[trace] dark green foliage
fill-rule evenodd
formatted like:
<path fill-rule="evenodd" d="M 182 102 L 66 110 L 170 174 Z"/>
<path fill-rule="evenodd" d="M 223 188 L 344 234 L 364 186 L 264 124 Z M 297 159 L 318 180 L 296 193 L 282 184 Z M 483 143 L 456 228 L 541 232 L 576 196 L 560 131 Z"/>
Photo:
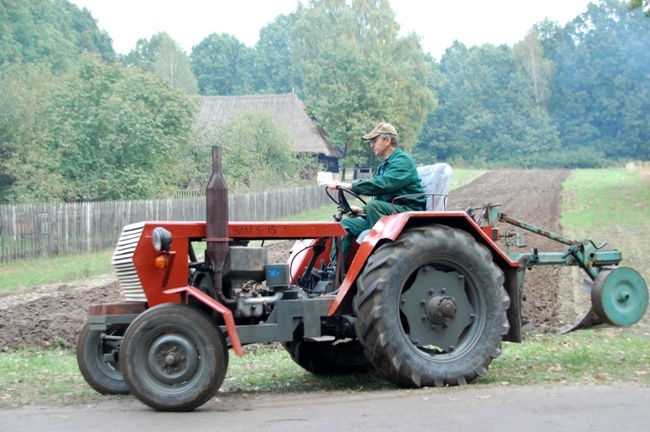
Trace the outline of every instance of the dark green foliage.
<path fill-rule="evenodd" d="M 138 68 L 125 68 L 117 62 L 108 35 L 98 30 L 95 21 L 87 10 L 82 11 L 65 0 L 0 1 L 0 172 L 0 202 L 31 202 L 40 201 L 130 199 L 169 195 L 188 179 L 180 160 L 191 137 L 196 105 L 172 87 L 176 76 L 162 78 Z M 149 48 L 157 55 L 141 59 L 152 72 L 170 69 L 161 63 L 167 53 L 177 54 L 175 43 L 165 34 L 153 38 Z M 185 55 L 186 70 L 191 75 Z M 177 58 L 168 61 L 181 64 Z"/>
<path fill-rule="evenodd" d="M 457 42 L 447 50 L 440 63 L 440 71 L 443 78 L 436 90 L 440 103 L 439 109 L 429 117 L 416 152 L 418 162 L 441 160 L 484 166 L 547 167 L 598 167 L 617 161 L 635 159 L 646 160 L 650 158 L 650 89 L 647 73 L 650 68 L 650 51 L 646 48 L 650 36 L 650 22 L 639 10 L 627 11 L 625 3 L 614 0 L 606 0 L 597 5 L 591 3 L 585 12 L 563 28 L 546 20 L 538 24 L 525 39 L 513 48 L 484 46 L 467 48 Z"/>
<path fill-rule="evenodd" d="M 650 0 L 630 0 L 628 7 L 628 9 L 633 10 L 633 9 L 642 8 L 646 16 L 650 17 Z"/>
<path fill-rule="evenodd" d="M 142 39 L 138 40 L 135 49 L 131 51 L 128 55 L 124 56 L 122 60 L 127 67 L 138 67 L 146 71 L 152 72 L 169 81 L 172 87 L 179 90 L 188 95 L 196 95 L 198 92 L 197 81 L 192 72 L 189 59 L 187 55 L 166 32 L 153 35 L 150 40 Z"/>
<path fill-rule="evenodd" d="M 253 50 L 247 47 L 233 36 L 228 34 L 219 35 L 215 33 L 210 35 L 194 47 L 190 56 L 193 71 L 198 83 L 200 95 L 232 95 L 251 94 L 253 90 L 252 78 L 253 64 Z"/>
<path fill-rule="evenodd" d="M 60 147 L 62 172 L 67 181 L 67 196 L 79 199 L 133 199 L 159 196 L 163 191 L 170 191 L 181 185 L 183 176 L 177 165 L 181 153 L 190 135 L 195 107 L 191 102 L 156 75 L 125 69 L 119 66 L 110 66 L 87 58 L 70 80 L 70 84 L 65 93 L 58 95 L 64 121 L 61 125 Z"/>
<path fill-rule="evenodd" d="M 54 100 L 54 96 L 59 90 L 63 82 L 51 72 L 49 65 L 27 64 L 10 66 L 0 78 L 0 202 L 14 202 L 47 201 L 54 197 L 63 198 L 64 181 L 59 170 L 59 156 L 56 151 L 57 139 L 52 126 L 60 123 L 61 117 Z"/>
<path fill-rule="evenodd" d="M 547 168 L 551 169 L 560 167 L 570 169 L 600 168 L 610 166 L 612 162 L 606 158 L 604 154 L 589 147 L 586 148 L 564 149 L 539 155 L 533 166 L 537 168 Z"/>
<path fill-rule="evenodd" d="M 114 61 L 116 57 L 110 38 L 107 33 L 99 30 L 95 20 L 86 9 L 82 10 L 65 0 L 0 0 L 0 70 L 6 69 L 9 65 L 20 62 L 27 63 L 46 62 L 56 70 L 66 70 L 74 64 L 80 52 L 96 52 L 106 61 Z"/>
<path fill-rule="evenodd" d="M 0 164 L 2 179 L 0 201 L 7 202 L 126 199 L 156 197 L 177 189 L 185 180 L 185 174 L 178 162 L 190 136 L 196 107 L 191 101 L 155 75 L 135 69 L 129 70 L 117 64 L 109 65 L 90 55 L 81 58 L 77 67 L 64 75 L 56 76 L 43 67 L 25 65 L 13 67 L 0 82 L 0 107 L 4 108 L 0 117 L 1 150 L 5 157 Z"/>
<path fill-rule="evenodd" d="M 558 149 L 559 141 L 546 113 L 536 105 L 533 89 L 511 55 L 507 46 L 496 47 L 489 45 L 467 49 L 464 45 L 457 43 L 447 50 L 440 63 L 440 71 L 444 78 L 437 90 L 440 103 L 438 110 L 430 117 L 425 137 L 429 139 L 418 146 L 418 159 L 422 162 L 433 162 L 440 160 L 463 162 L 481 165 L 500 164 L 518 166 L 531 166 L 539 156 Z"/>
<path fill-rule="evenodd" d="M 647 42 L 650 38 L 650 21 L 639 10 L 627 11 L 625 4 L 611 0 L 607 0 L 598 5 L 591 4 L 585 13 L 576 18 L 563 29 L 559 28 L 549 35 L 550 43 L 545 44 L 548 55 L 557 63 L 557 72 L 551 86 L 552 95 L 550 99 L 549 110 L 561 134 L 564 148 L 568 150 L 588 149 L 592 152 L 603 154 L 607 159 L 650 159 L 650 82 L 647 75 L 650 68 L 650 53 Z"/>

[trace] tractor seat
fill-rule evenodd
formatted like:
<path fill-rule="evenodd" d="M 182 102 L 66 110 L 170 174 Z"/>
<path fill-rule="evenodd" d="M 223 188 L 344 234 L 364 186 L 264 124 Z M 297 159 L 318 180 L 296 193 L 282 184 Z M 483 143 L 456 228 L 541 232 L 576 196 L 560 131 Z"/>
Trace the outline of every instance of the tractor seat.
<path fill-rule="evenodd" d="M 421 180 L 421 185 L 426 197 L 425 211 L 446 211 L 447 199 L 453 172 L 451 167 L 445 163 L 438 163 L 417 168 L 418 174 Z M 356 241 L 359 245 L 371 230 L 368 229 L 359 234 Z"/>
<path fill-rule="evenodd" d="M 446 210 L 447 199 L 452 177 L 452 169 L 447 163 L 438 163 L 417 168 L 418 174 L 421 179 L 421 185 L 425 194 L 427 195 L 427 199 L 425 209 L 427 211 L 442 211 Z"/>

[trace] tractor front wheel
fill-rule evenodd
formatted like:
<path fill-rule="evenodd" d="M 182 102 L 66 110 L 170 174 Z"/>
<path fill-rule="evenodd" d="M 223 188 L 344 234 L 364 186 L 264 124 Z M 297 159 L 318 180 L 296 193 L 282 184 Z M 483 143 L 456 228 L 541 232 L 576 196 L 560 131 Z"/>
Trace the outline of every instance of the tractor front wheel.
<path fill-rule="evenodd" d="M 228 352 L 224 335 L 202 312 L 188 305 L 173 303 L 167 303 L 152 308 L 139 315 L 129 327 L 125 335 L 120 356 L 125 381 L 132 393 L 142 402 L 159 411 L 190 411 L 202 405 L 215 395 L 225 378 L 228 364 Z"/>
<path fill-rule="evenodd" d="M 114 325 L 103 331 L 90 329 L 89 324 L 85 323 L 78 341 L 76 354 L 79 368 L 85 380 L 93 389 L 102 394 L 128 394 L 129 390 L 120 369 L 119 358 L 120 345 L 127 325 Z"/>
<path fill-rule="evenodd" d="M 382 245 L 368 260 L 365 270 L 358 280 L 358 289 L 354 304 L 357 316 L 357 334 L 368 358 L 382 374 L 395 384 L 404 387 L 460 385 L 486 374 L 489 363 L 501 353 L 501 338 L 509 329 L 506 313 L 509 306 L 509 298 L 503 286 L 504 277 L 489 251 L 466 232 L 440 225 L 413 228 L 403 232 L 395 241 Z"/>

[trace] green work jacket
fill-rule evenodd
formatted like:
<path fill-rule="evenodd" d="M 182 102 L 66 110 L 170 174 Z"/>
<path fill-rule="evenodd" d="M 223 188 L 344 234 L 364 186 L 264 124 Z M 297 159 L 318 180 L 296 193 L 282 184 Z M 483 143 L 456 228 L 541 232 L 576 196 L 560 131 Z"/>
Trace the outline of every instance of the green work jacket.
<path fill-rule="evenodd" d="M 356 182 L 352 183 L 352 190 L 360 195 L 373 196 L 378 200 L 390 203 L 395 197 L 413 194 L 424 194 L 415 164 L 410 156 L 399 147 L 392 154 L 379 165 L 372 179 L 363 179 Z M 395 204 L 405 207 L 409 210 L 424 210 L 426 199 L 424 195 L 397 200 Z"/>

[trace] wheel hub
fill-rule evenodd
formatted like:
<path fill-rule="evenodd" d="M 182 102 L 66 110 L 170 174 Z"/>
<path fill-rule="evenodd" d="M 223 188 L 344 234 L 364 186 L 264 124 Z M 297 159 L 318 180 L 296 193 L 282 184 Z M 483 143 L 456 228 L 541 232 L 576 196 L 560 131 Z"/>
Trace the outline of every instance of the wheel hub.
<path fill-rule="evenodd" d="M 176 352 L 169 352 L 165 358 L 165 364 L 163 365 L 170 366 L 175 366 L 179 364 L 182 359 L 182 357 Z"/>
<path fill-rule="evenodd" d="M 456 349 L 466 328 L 474 322 L 476 316 L 474 308 L 471 304 L 465 291 L 465 282 L 464 277 L 454 270 L 446 272 L 437 270 L 430 266 L 425 266 L 419 269 L 415 281 L 402 295 L 400 301 L 400 309 L 406 318 L 408 325 L 408 333 L 412 343 L 428 352 L 441 352 L 450 353 Z"/>
<path fill-rule="evenodd" d="M 159 380 L 167 384 L 176 384 L 184 382 L 190 379 L 197 372 L 200 360 L 198 352 L 194 343 L 187 337 L 180 333 L 170 333 L 161 336 L 154 340 L 149 349 L 148 358 L 149 367 L 154 376 Z"/>
<path fill-rule="evenodd" d="M 430 297 L 426 303 L 426 314 L 428 319 L 434 323 L 441 324 L 445 322 L 446 320 L 455 318 L 456 312 L 456 304 L 453 298 L 446 296 L 440 296 L 436 295 Z"/>

